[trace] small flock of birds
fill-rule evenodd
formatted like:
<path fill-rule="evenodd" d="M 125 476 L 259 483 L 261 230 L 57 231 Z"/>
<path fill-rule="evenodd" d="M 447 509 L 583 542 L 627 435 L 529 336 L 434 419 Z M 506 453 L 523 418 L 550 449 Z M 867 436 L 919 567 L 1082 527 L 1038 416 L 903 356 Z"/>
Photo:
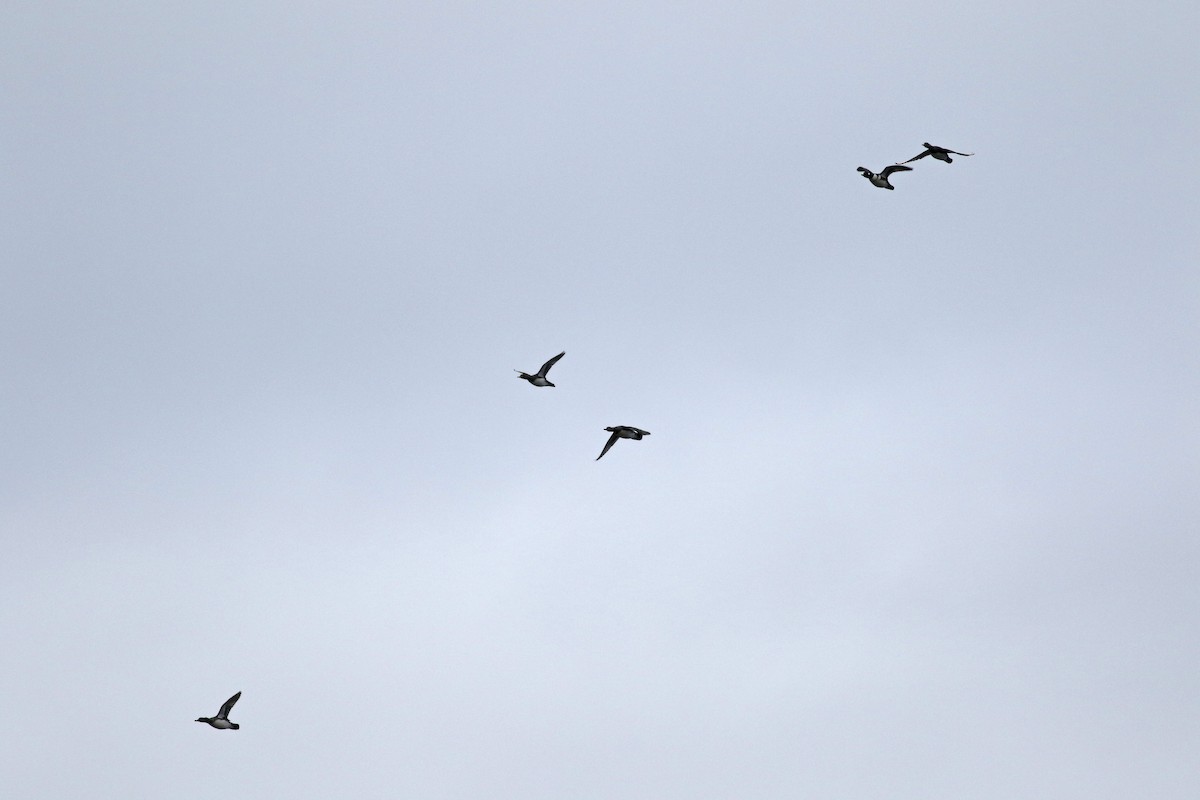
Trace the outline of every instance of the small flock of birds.
<path fill-rule="evenodd" d="M 602 458 L 619 438 L 639 440 L 646 436 L 650 435 L 650 432 L 631 426 L 619 425 L 607 427 L 603 430 L 611 433 L 599 456 L 595 460 Z M 519 370 L 513 370 L 519 373 L 519 378 L 527 381 L 535 387 L 554 387 L 555 385 L 546 378 L 546 374 L 555 363 L 565 355 L 565 350 L 546 361 L 541 367 L 537 373 L 531 375 Z"/>
<path fill-rule="evenodd" d="M 860 166 L 856 170 L 876 187 L 894 190 L 888 178 L 895 172 L 912 171 L 906 164 L 931 156 L 935 159 L 952 164 L 951 155 L 969 156 L 973 153 L 962 153 L 925 142 L 925 151 L 906 161 L 891 165 L 876 173 Z M 240 726 L 228 719 L 229 713 L 241 696 L 240 690 L 224 703 L 215 717 L 202 717 L 195 720 L 221 730 L 238 730 Z M 604 428 L 610 435 L 596 461 L 602 458 L 620 438 L 639 440 L 651 433 L 633 426 L 619 425 Z M 516 369 L 519 378 L 525 380 L 535 387 L 555 387 L 554 383 L 548 380 L 547 373 L 565 355 L 565 350 L 547 360 L 534 375 Z"/>
<path fill-rule="evenodd" d="M 214 717 L 200 717 L 195 720 L 220 730 L 239 730 L 239 724 L 229 720 L 229 713 L 241 696 L 241 690 L 226 701 Z M 619 425 L 604 428 L 610 435 L 596 461 L 602 458 L 619 439 L 627 439 L 640 440 L 651 433 L 633 426 Z M 516 369 L 519 378 L 528 381 L 533 387 L 555 387 L 555 384 L 548 380 L 547 373 L 565 355 L 565 350 L 547 360 L 536 373 L 530 374 Z"/>
<path fill-rule="evenodd" d="M 895 190 L 888 178 L 892 173 L 903 171 L 912 171 L 912 168 L 904 165 L 928 156 L 947 163 L 952 163 L 951 155 L 968 156 L 974 155 L 970 153 L 962 153 L 925 142 L 923 146 L 927 149 L 918 155 L 906 161 L 897 163 L 884 168 L 879 174 L 860 166 L 856 170 L 876 187 Z"/>

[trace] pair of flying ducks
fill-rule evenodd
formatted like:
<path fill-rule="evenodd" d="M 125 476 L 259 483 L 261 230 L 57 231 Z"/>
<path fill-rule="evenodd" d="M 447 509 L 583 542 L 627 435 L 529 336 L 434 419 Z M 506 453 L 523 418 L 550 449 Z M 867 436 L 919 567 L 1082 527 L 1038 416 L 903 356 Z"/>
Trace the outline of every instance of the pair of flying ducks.
<path fill-rule="evenodd" d="M 639 440 L 651 433 L 635 427 L 622 425 L 604 428 L 611 434 L 600 454 L 596 460 L 604 456 L 617 440 L 622 438 Z M 552 387 L 556 386 L 545 377 L 552 366 L 565 355 L 564 351 L 546 361 L 541 367 L 537 373 L 531 375 L 520 370 L 516 370 L 519 374 L 519 378 L 527 381 L 535 387 Z"/>
<path fill-rule="evenodd" d="M 912 171 L 912 168 L 904 165 L 928 156 L 947 163 L 952 163 L 951 155 L 970 156 L 974 154 L 962 153 L 933 145 L 926 142 L 923 146 L 927 149 L 917 156 L 906 161 L 886 167 L 879 173 L 875 173 L 861 166 L 856 169 L 876 187 L 894 190 L 888 178 L 891 174 L 901 171 Z"/>

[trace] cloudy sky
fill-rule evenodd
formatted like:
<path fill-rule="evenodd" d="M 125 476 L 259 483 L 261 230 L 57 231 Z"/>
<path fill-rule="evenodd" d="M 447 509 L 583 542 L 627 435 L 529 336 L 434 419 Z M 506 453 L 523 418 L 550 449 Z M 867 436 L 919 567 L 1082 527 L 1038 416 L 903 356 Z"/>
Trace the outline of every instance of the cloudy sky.
<path fill-rule="evenodd" d="M 1193 799 L 1200 779 L 1200 236 L 1196 235 L 1200 72 L 1196 4 L 864 2 L 252 2 L 9 2 L 0 13 L 0 496 L 0 774 L 11 797 L 28 798 L 459 798 L 475 800 Z M 918 155 L 925 141 L 976 154 L 949 165 L 924 158 L 883 192 L 855 173 Z M 240 689 L 236 733 L 195 724 Z M 550 390 L 515 379 L 563 349 Z M 618 423 L 652 431 L 593 460 Z"/>

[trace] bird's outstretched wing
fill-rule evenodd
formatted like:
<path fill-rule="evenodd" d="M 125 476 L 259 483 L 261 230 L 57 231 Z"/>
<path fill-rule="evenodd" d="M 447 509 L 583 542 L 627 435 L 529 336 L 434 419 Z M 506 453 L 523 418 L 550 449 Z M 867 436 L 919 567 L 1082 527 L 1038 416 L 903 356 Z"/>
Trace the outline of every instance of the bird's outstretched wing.
<path fill-rule="evenodd" d="M 633 428 L 638 434 L 642 436 L 646 436 L 651 435 L 649 431 L 641 430 L 643 429 Z"/>
<path fill-rule="evenodd" d="M 232 708 L 239 699 L 241 695 L 241 690 L 231 697 L 222 705 L 217 717 L 219 719 L 226 719 Z"/>
<path fill-rule="evenodd" d="M 603 457 L 613 445 L 620 437 L 619 432 L 613 431 L 605 445 L 602 451 L 596 460 L 598 460 Z"/>
<path fill-rule="evenodd" d="M 894 172 L 903 171 L 912 171 L 911 167 L 904 166 L 903 164 L 894 164 L 884 168 L 880 174 L 885 178 Z"/>
<path fill-rule="evenodd" d="M 542 377 L 545 377 L 550 368 L 560 359 L 565 355 L 565 350 L 545 362 L 540 369 L 538 375 Z"/>
<path fill-rule="evenodd" d="M 917 156 L 902 163 L 906 164 L 927 156 L 937 154 L 953 154 L 963 156 L 970 156 L 974 153 L 963 153 L 927 143 L 924 143 L 926 150 Z"/>

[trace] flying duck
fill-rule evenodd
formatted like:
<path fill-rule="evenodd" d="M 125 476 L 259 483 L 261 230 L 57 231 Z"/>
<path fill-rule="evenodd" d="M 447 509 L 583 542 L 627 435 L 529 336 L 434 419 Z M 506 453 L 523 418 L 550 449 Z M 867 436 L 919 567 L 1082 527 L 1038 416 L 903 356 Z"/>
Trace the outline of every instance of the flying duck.
<path fill-rule="evenodd" d="M 877 174 L 861 166 L 856 169 L 864 178 L 868 179 L 874 186 L 891 190 L 895 190 L 889 181 L 889 177 L 893 172 L 904 171 L 912 171 L 912 168 L 898 164 L 894 164 L 887 167 Z"/>
<path fill-rule="evenodd" d="M 646 436 L 650 435 L 650 432 L 629 426 L 616 426 L 614 427 L 606 427 L 605 430 L 611 432 L 611 434 L 597 460 L 604 456 L 613 445 L 619 438 L 623 438 L 639 440 Z"/>
<path fill-rule="evenodd" d="M 565 355 L 565 350 L 545 362 L 537 373 L 533 375 L 528 374 L 519 370 L 513 370 L 519 372 L 519 378 L 526 380 L 532 385 L 538 387 L 554 387 L 555 385 L 546 379 L 546 374 L 555 363 Z"/>
<path fill-rule="evenodd" d="M 241 695 L 240 691 L 224 702 L 216 716 L 212 718 L 199 718 L 194 721 L 208 723 L 212 728 L 238 730 L 240 726 L 228 720 L 228 714 Z"/>
<path fill-rule="evenodd" d="M 927 156 L 931 156 L 936 159 L 948 163 L 952 163 L 953 159 L 949 156 L 952 154 L 963 156 L 970 156 L 974 154 L 962 153 L 933 145 L 927 143 L 923 143 L 926 150 L 917 156 L 901 163 L 906 164 L 918 160 Z"/>

